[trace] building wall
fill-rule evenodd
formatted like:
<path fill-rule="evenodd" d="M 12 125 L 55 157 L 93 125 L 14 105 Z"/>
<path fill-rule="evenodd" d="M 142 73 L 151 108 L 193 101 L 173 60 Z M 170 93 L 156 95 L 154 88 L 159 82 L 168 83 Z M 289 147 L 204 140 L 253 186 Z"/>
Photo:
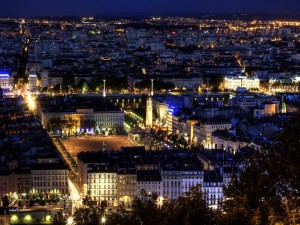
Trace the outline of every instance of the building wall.
<path fill-rule="evenodd" d="M 163 184 L 161 180 L 145 180 L 141 181 L 137 181 L 137 193 L 138 197 L 142 199 L 144 196 L 143 197 L 143 192 L 148 195 L 156 194 L 160 197 L 163 196 Z"/>
<path fill-rule="evenodd" d="M 202 186 L 203 184 L 203 171 L 162 171 L 163 191 L 163 197 L 165 198 L 172 199 L 176 199 L 180 196 L 189 191 L 191 187 L 195 186 L 199 184 Z"/>
<path fill-rule="evenodd" d="M 17 193 L 19 197 L 20 198 L 24 197 L 23 198 L 28 194 L 30 193 L 31 187 L 31 174 L 29 173 L 16 173 L 14 176 L 15 182 L 14 180 L 15 188 L 14 186 L 13 190 L 16 190 Z"/>
<path fill-rule="evenodd" d="M 115 112 L 117 111 L 107 112 L 81 112 L 83 111 L 77 112 L 58 112 L 52 113 L 48 112 L 46 113 L 42 111 L 43 112 L 40 112 L 42 124 L 45 129 L 50 120 L 55 118 L 59 118 L 63 120 L 67 120 L 71 119 L 76 120 L 78 121 L 77 126 L 78 127 L 74 127 L 71 131 L 65 130 L 65 132 L 75 133 L 76 132 L 82 132 L 83 129 L 87 130 L 88 128 L 88 132 L 93 133 L 96 131 L 93 129 L 100 130 L 104 130 L 106 129 L 111 130 L 116 128 L 120 130 L 123 130 L 124 126 L 124 113 L 123 111 Z M 91 125 L 91 127 L 87 128 L 88 127 L 84 127 L 85 121 L 91 121 L 94 123 L 95 127 Z"/>
<path fill-rule="evenodd" d="M 151 128 L 152 128 L 153 118 L 153 107 L 151 98 L 149 98 L 147 99 L 146 114 L 146 127 Z"/>
<path fill-rule="evenodd" d="M 68 194 L 68 170 L 66 169 L 53 170 L 49 169 L 42 169 L 40 170 L 31 170 L 31 192 L 34 193 L 41 193 L 60 194 Z"/>
<path fill-rule="evenodd" d="M 227 129 L 227 130 L 231 128 L 231 123 L 227 122 L 206 122 L 208 123 L 204 123 L 196 124 L 194 126 L 194 135 L 197 139 L 198 143 L 203 145 L 206 148 L 213 148 L 212 143 L 212 133 L 217 130 L 223 130 Z"/>
<path fill-rule="evenodd" d="M 12 78 L 7 74 L 0 74 L 0 87 L 3 89 L 11 90 L 12 88 Z"/>
<path fill-rule="evenodd" d="M 88 186 L 88 192 L 90 195 L 92 200 L 98 202 L 107 201 L 108 206 L 117 206 L 118 201 L 117 200 L 117 174 L 116 172 L 106 171 L 89 171 L 88 174 L 87 182 Z"/>
<path fill-rule="evenodd" d="M 224 89 L 235 90 L 239 87 L 244 87 L 248 89 L 259 89 L 260 80 L 257 78 L 238 77 L 237 77 L 225 77 L 224 84 Z"/>
<path fill-rule="evenodd" d="M 117 198 L 119 205 L 122 201 L 126 207 L 130 207 L 132 206 L 132 202 L 137 195 L 137 175 L 135 174 L 129 174 L 123 173 L 125 174 L 118 174 L 117 179 Z"/>
<path fill-rule="evenodd" d="M 7 173 L 3 174 L 0 174 L 0 196 L 1 196 L 12 193 L 12 192 L 16 190 L 14 188 L 13 190 L 14 184 L 14 174 L 12 173 Z"/>
<path fill-rule="evenodd" d="M 209 207 L 213 208 L 214 209 L 218 209 L 220 206 L 224 196 L 223 195 L 223 182 L 204 182 L 203 186 L 202 190 L 203 188 L 204 197 Z"/>

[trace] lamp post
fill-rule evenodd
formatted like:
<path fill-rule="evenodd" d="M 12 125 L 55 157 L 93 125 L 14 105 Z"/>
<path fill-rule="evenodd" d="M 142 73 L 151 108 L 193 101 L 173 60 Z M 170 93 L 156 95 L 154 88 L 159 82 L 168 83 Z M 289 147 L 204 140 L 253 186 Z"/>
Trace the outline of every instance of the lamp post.
<path fill-rule="evenodd" d="M 101 224 L 104 225 L 106 221 L 106 218 L 103 216 L 101 219 Z"/>
<path fill-rule="evenodd" d="M 73 221 L 73 217 L 69 217 L 67 220 L 67 225 L 72 225 L 74 220 Z"/>
<path fill-rule="evenodd" d="M 154 89 L 153 84 L 154 79 L 151 79 L 151 87 L 150 96 L 153 96 L 154 94 L 154 90 L 153 87 Z"/>
<path fill-rule="evenodd" d="M 103 81 L 103 97 L 106 97 L 106 88 L 105 84 L 106 80 L 104 78 Z"/>

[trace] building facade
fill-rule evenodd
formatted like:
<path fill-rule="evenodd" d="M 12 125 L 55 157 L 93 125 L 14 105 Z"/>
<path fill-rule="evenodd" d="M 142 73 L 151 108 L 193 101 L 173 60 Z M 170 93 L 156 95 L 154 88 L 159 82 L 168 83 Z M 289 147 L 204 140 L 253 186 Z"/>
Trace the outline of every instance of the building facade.
<path fill-rule="evenodd" d="M 31 167 L 31 193 L 34 194 L 42 194 L 67 195 L 68 193 L 68 171 L 69 173 L 67 166 L 60 164 L 36 164 Z"/>

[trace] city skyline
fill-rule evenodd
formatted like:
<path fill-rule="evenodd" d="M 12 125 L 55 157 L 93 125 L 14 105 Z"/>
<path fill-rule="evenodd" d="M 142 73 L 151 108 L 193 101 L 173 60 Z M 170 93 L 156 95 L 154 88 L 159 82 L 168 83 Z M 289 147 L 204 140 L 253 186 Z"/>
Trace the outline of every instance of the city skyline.
<path fill-rule="evenodd" d="M 278 0 L 274 1 L 268 0 L 263 1 L 255 0 L 252 1 L 244 0 L 237 2 L 233 0 L 227 0 L 225 5 L 223 0 L 207 1 L 198 1 L 188 0 L 184 1 L 180 0 L 166 0 L 162 2 L 155 0 L 150 2 L 133 0 L 124 2 L 120 0 L 106 1 L 86 0 L 88 1 L 70 0 L 60 1 L 56 0 L 50 1 L 39 1 L 35 0 L 27 1 L 14 0 L 10 1 L 7 1 L 2 4 L 2 10 L 0 16 L 27 17 L 30 16 L 85 16 L 90 15 L 94 16 L 105 15 L 115 16 L 124 15 L 161 15 L 173 13 L 181 14 L 196 13 L 270 13 L 299 14 L 300 2 L 295 0 L 280 1 Z"/>

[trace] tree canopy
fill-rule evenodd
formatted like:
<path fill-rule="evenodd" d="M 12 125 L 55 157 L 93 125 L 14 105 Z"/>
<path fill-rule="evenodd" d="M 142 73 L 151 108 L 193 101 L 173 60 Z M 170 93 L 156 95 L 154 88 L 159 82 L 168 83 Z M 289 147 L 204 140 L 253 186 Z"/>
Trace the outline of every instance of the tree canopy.
<path fill-rule="evenodd" d="M 249 158 L 245 162 L 245 168 L 239 179 L 234 176 L 232 182 L 225 190 L 226 200 L 224 204 L 224 209 L 228 216 L 238 221 L 238 217 L 249 224 L 273 224 L 279 221 L 288 223 L 293 218 L 295 221 L 295 215 L 299 213 L 300 201 L 300 147 L 299 143 L 300 137 L 300 113 L 298 113 L 291 120 L 285 131 L 281 132 L 271 146 L 262 150 L 262 152 Z M 239 224 L 232 221 L 230 224 Z"/>

